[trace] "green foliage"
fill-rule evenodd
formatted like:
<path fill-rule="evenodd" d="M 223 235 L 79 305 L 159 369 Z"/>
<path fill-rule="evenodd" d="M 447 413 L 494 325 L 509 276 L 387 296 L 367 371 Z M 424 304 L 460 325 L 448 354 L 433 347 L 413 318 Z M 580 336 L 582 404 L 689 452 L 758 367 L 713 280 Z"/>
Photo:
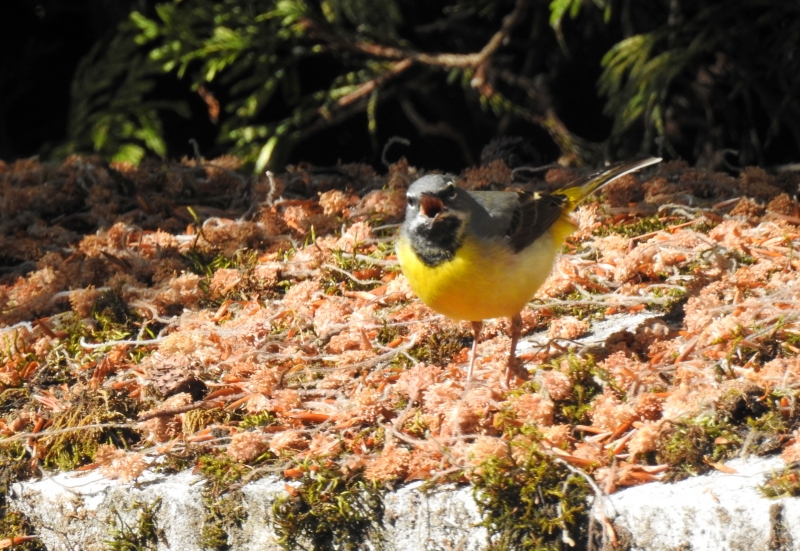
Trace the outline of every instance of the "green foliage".
<path fill-rule="evenodd" d="M 770 498 L 775 498 L 796 497 L 800 496 L 800 467 L 796 462 L 786 466 L 781 472 L 774 472 L 768 476 L 763 485 L 759 486 L 759 489 L 764 496 Z"/>
<path fill-rule="evenodd" d="M 800 59 L 791 54 L 800 34 L 800 5 L 780 0 L 738 0 L 723 2 L 716 0 L 702 0 L 694 3 L 673 4 L 667 19 L 654 29 L 629 36 L 612 47 L 603 58 L 604 71 L 599 82 L 599 90 L 607 99 L 605 113 L 614 119 L 613 137 L 619 138 L 635 125 L 645 122 L 645 137 L 640 147 L 646 151 L 658 138 L 671 154 L 676 154 L 675 142 L 690 141 L 693 128 L 698 126 L 694 154 L 699 154 L 698 147 L 721 149 L 726 146 L 739 149 L 741 163 L 763 161 L 763 153 L 782 129 L 788 129 L 796 144 L 800 146 L 800 105 L 795 99 L 800 88 Z"/>
<path fill-rule="evenodd" d="M 69 143 L 61 153 L 91 149 L 119 159 L 137 161 L 148 151 L 163 156 L 165 150 L 159 112 L 169 108 L 187 116 L 186 105 L 156 101 L 150 97 L 158 76 L 168 74 L 185 81 L 209 103 L 209 113 L 214 123 L 219 116 L 218 139 L 255 166 L 256 171 L 280 166 L 296 143 L 358 114 L 365 114 L 375 149 L 380 105 L 388 99 L 460 87 L 468 103 L 498 117 L 509 115 L 525 118 L 551 131 L 560 125 L 536 117 L 537 106 L 517 81 L 509 94 L 495 87 L 476 92 L 473 80 L 480 61 L 427 58 L 426 49 L 452 51 L 456 56 L 478 53 L 499 29 L 515 3 L 508 0 L 490 1 L 457 0 L 443 3 L 429 13 L 438 18 L 430 25 L 428 4 L 417 2 L 350 0 L 171 0 L 157 5 L 152 13 L 132 12 L 110 44 L 100 45 L 84 59 L 74 81 Z M 424 117 L 416 113 L 408 115 L 417 125 L 425 125 Z M 529 9 L 548 17 L 546 4 Z M 513 23 L 524 23 L 527 10 L 522 9 Z M 456 140 L 469 157 L 465 139 Z M 325 73 L 308 68 L 325 66 Z M 553 34 L 540 39 L 553 42 Z M 504 68 L 515 62 L 502 60 Z"/>
<path fill-rule="evenodd" d="M 380 493 L 375 484 L 364 481 L 358 474 L 347 474 L 334 466 L 310 465 L 297 488 L 279 497 L 272 507 L 279 544 L 287 550 L 298 549 L 302 544 L 314 551 L 337 549 L 352 551 L 361 549 L 360 545 L 368 535 L 372 544 L 378 544 L 380 537 L 377 528 L 382 521 L 383 505 Z"/>
<path fill-rule="evenodd" d="M 242 502 L 242 495 L 238 492 L 231 492 L 215 499 L 209 495 L 204 495 L 204 502 L 205 516 L 201 532 L 200 543 L 204 549 L 223 550 L 230 549 L 228 532 L 232 527 L 240 528 L 247 518 L 247 513 Z"/>
<path fill-rule="evenodd" d="M 8 492 L 12 484 L 24 479 L 39 475 L 35 462 L 31 461 L 21 442 L 17 441 L 0 444 L 0 540 L 17 537 L 26 536 L 34 534 L 34 529 L 23 515 L 9 509 L 7 498 Z M 21 551 L 45 551 L 45 547 L 36 539 L 14 544 L 13 549 Z"/>
<path fill-rule="evenodd" d="M 580 544 L 578 548 L 584 548 L 587 540 L 589 486 L 583 477 L 573 473 L 549 456 L 539 451 L 535 443 L 525 445 L 523 459 L 492 458 L 482 464 L 472 477 L 476 501 L 484 519 L 482 523 L 488 530 L 491 540 L 489 549 L 493 551 L 550 550 L 570 549 L 565 536 Z"/>
<path fill-rule="evenodd" d="M 238 426 L 240 430 L 245 430 L 251 428 L 257 428 L 274 425 L 278 423 L 277 417 L 271 412 L 265 411 L 259 413 L 251 414 L 246 416 L 240 421 Z"/>
<path fill-rule="evenodd" d="M 228 490 L 230 486 L 242 479 L 247 471 L 246 467 L 229 456 L 224 454 L 219 455 L 207 454 L 201 456 L 198 463 L 197 468 L 202 475 L 206 478 L 209 483 L 209 496 L 218 496 Z"/>
<path fill-rule="evenodd" d="M 409 352 L 410 355 L 419 361 L 433 365 L 446 366 L 458 352 L 471 345 L 471 339 L 464 333 L 456 329 L 446 329 L 448 330 L 434 332 L 428 335 L 420 342 L 413 347 Z"/>
<path fill-rule="evenodd" d="M 117 509 L 112 506 L 110 520 L 109 539 L 104 542 L 109 550 L 116 551 L 153 551 L 157 549 L 159 541 L 164 541 L 162 530 L 158 528 L 155 522 L 155 517 L 161 505 L 161 499 L 158 498 L 148 505 L 134 503 L 130 510 L 138 510 L 139 514 L 135 526 L 129 526 L 124 520 Z"/>
<path fill-rule="evenodd" d="M 717 462 L 734 457 L 739 451 L 740 437 L 731 423 L 711 417 L 706 416 L 695 419 L 674 423 L 660 433 L 656 456 L 656 462 L 669 464 L 672 468 L 665 474 L 668 480 L 675 481 L 702 474 L 710 470 L 709 461 Z"/>
<path fill-rule="evenodd" d="M 471 159 L 468 133 L 476 123 L 500 132 L 512 123 L 533 124 L 547 133 L 564 156 L 578 163 L 604 155 L 625 156 L 657 146 L 673 155 L 700 156 L 731 147 L 740 151 L 740 162 L 759 161 L 783 130 L 800 146 L 800 104 L 794 99 L 800 86 L 800 60 L 793 53 L 800 32 L 800 6 L 783 0 L 707 0 L 651 6 L 641 2 L 558 0 L 537 3 L 508 0 L 450 0 L 433 4 L 419 0 L 373 2 L 362 0 L 166 0 L 149 11 L 133 11 L 112 39 L 96 46 L 79 67 L 73 82 L 69 141 L 58 153 L 92 150 L 117 160 L 139 161 L 146 153 L 167 154 L 161 117 L 170 110 L 188 117 L 187 104 L 157 99 L 156 84 L 173 78 L 204 99 L 219 141 L 259 170 L 280 168 L 293 148 L 310 137 L 358 115 L 364 118 L 375 152 L 379 149 L 378 130 L 388 119 L 381 108 L 391 101 L 420 133 L 449 137 Z M 597 69 L 570 52 L 606 51 L 598 86 L 614 125 L 607 144 L 591 144 L 574 135 L 555 112 L 548 83 L 568 78 L 569 72 Z"/>
<path fill-rule="evenodd" d="M 138 164 L 147 152 L 161 156 L 167 153 L 160 112 L 173 111 L 184 117 L 189 117 L 188 107 L 184 103 L 161 100 L 151 97 L 161 68 L 146 52 L 139 49 L 134 39 L 136 29 L 132 23 L 126 22 L 119 27 L 118 32 L 110 41 L 101 41 L 83 58 L 73 77 L 67 143 L 56 151 L 56 156 L 64 156 L 76 152 L 97 152 L 115 161 L 124 161 Z"/>
<path fill-rule="evenodd" d="M 99 445 L 105 443 L 113 443 L 119 447 L 125 448 L 138 441 L 138 436 L 131 429 L 121 428 L 89 428 L 94 425 L 114 423 L 125 424 L 129 418 L 135 418 L 138 411 L 138 404 L 124 393 L 102 389 L 94 390 L 87 389 L 62 398 L 62 406 L 67 406 L 52 414 L 51 431 L 56 432 L 60 429 L 78 429 L 42 438 L 40 446 L 44 449 L 42 460 L 45 467 L 68 471 L 91 462 Z"/>
<path fill-rule="evenodd" d="M 571 395 L 565 400 L 556 402 L 555 413 L 555 419 L 557 423 L 578 424 L 590 424 L 588 415 L 591 409 L 591 403 L 595 396 L 603 392 L 603 383 L 611 384 L 607 382 L 609 378 L 605 372 L 596 366 L 594 360 L 591 356 L 585 359 L 572 355 L 567 355 L 553 361 L 554 367 L 565 362 L 567 368 L 565 372 L 573 383 Z"/>
<path fill-rule="evenodd" d="M 139 321 L 137 316 L 130 308 L 118 291 L 106 290 L 96 300 L 92 310 L 92 318 L 98 322 L 99 328 L 92 337 L 101 342 L 124 339 L 133 333 L 135 323 Z"/>

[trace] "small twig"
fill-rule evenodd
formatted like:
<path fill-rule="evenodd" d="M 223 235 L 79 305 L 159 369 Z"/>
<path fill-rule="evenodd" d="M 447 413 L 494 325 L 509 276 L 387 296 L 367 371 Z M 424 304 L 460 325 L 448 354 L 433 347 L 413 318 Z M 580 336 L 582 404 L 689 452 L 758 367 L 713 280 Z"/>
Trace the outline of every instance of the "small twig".
<path fill-rule="evenodd" d="M 597 484 L 592 477 L 582 470 L 571 465 L 566 461 L 555 456 L 551 456 L 554 461 L 564 466 L 570 471 L 584 478 L 590 486 L 595 494 L 596 500 L 592 508 L 596 512 L 605 528 L 609 530 L 613 533 L 613 526 L 606 514 L 604 509 L 604 505 L 607 495 Z M 603 548 L 607 548 L 606 533 L 604 529 L 603 534 Z M 591 530 L 592 520 L 590 517 L 590 532 Z M 591 546 L 591 536 L 589 542 Z"/>
<path fill-rule="evenodd" d="M 321 264 L 321 267 L 340 273 L 355 282 L 362 285 L 377 284 L 382 284 L 383 282 L 379 280 L 362 280 L 357 278 L 345 270 L 339 268 L 330 264 Z"/>
<path fill-rule="evenodd" d="M 95 429 L 118 428 L 140 429 L 138 423 L 101 423 L 66 428 L 40 432 L 36 433 L 21 433 L 0 439 L 0 443 L 25 439 L 30 438 L 36 438 L 49 437 L 61 434 L 78 431 Z"/>
<path fill-rule="evenodd" d="M 398 143 L 409 147 L 412 142 L 408 139 L 396 136 L 392 136 L 386 143 L 383 148 L 381 156 L 381 161 L 384 166 L 388 169 L 391 165 L 386 156 L 390 147 L 396 143 Z"/>
<path fill-rule="evenodd" d="M 80 342 L 81 347 L 89 350 L 120 345 L 125 345 L 144 346 L 158 344 L 164 341 L 165 337 L 160 337 L 155 339 L 145 340 L 120 340 L 108 341 L 101 343 L 87 343 L 84 337 L 81 337 Z"/>
<path fill-rule="evenodd" d="M 138 419 L 140 422 L 159 417 L 167 417 L 176 415 L 199 409 L 213 409 L 219 406 L 216 401 L 206 402 L 201 401 L 186 405 L 162 410 L 149 412 L 139 415 Z"/>
<path fill-rule="evenodd" d="M 411 67 L 412 63 L 411 59 L 405 59 L 395 63 L 386 71 L 374 78 L 362 84 L 355 90 L 340 98 L 336 103 L 340 106 L 346 106 L 368 95 L 385 84 L 388 81 Z M 319 108 L 320 112 L 324 109 L 331 109 L 328 106 Z"/>

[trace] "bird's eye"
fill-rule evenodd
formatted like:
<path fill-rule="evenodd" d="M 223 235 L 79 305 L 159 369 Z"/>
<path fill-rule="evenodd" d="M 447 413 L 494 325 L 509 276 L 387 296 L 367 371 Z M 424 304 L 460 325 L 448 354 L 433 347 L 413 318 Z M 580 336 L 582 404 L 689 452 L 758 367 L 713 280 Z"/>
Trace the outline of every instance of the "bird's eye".
<path fill-rule="evenodd" d="M 408 196 L 407 198 L 407 202 L 408 206 L 413 207 L 417 204 L 417 198 L 413 196 Z"/>
<path fill-rule="evenodd" d="M 456 198 L 457 194 L 457 189 L 455 185 L 451 182 L 448 186 L 446 193 L 446 197 L 448 200 L 452 200 Z"/>

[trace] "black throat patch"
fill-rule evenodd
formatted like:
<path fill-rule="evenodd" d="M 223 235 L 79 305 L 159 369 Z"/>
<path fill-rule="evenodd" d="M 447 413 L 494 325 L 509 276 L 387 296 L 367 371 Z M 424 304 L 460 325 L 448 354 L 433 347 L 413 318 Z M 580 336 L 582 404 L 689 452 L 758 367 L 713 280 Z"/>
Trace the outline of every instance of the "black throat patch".
<path fill-rule="evenodd" d="M 453 259 L 457 250 L 461 246 L 460 229 L 463 222 L 456 216 L 440 215 L 430 227 L 420 225 L 408 232 L 411 247 L 424 264 L 430 267 L 434 267 Z"/>

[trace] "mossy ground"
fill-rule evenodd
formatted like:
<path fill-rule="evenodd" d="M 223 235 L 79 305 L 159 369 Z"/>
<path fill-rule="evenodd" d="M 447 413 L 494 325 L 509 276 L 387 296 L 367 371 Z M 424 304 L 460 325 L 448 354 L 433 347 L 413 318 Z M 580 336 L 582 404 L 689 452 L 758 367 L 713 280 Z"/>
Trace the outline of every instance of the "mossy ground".
<path fill-rule="evenodd" d="M 791 282 L 797 279 L 800 235 L 788 209 L 799 205 L 787 195 L 772 207 L 735 211 L 726 200 L 753 191 L 765 203 L 798 183 L 746 170 L 739 178 L 697 172 L 672 162 L 642 190 L 640 207 L 616 206 L 614 212 L 591 206 L 580 214 L 583 226 L 566 245 L 557 269 L 537 300 L 539 312 L 523 311 L 527 333 L 542 330 L 551 319 L 571 315 L 591 322 L 612 314 L 659 312 L 660 325 L 637 328 L 601 343 L 593 358 L 554 347 L 523 357 L 534 378 L 510 391 L 501 382 L 508 346 L 504 322 L 488 321 L 475 379 L 468 384 L 463 373 L 472 339 L 469 326 L 438 317 L 416 300 L 394 261 L 392 243 L 404 211 L 403 189 L 421 173 L 402 160 L 382 176 L 358 164 L 323 173 L 300 166 L 266 180 L 243 177 L 235 159 L 147 162 L 141 167 L 95 164 L 76 156 L 57 168 L 32 161 L 0 166 L 0 208 L 4 217 L 0 279 L 0 429 L 9 457 L 27 469 L 5 467 L 8 481 L 33 476 L 39 467 L 58 471 L 97 465 L 98 451 L 110 445 L 122 454 L 159 457 L 162 472 L 194 468 L 208 479 L 205 540 L 210 548 L 226 548 L 230 531 L 243 521 L 237 488 L 265 473 L 284 472 L 295 483 L 273 511 L 285 544 L 354 546 L 380 529 L 382 489 L 409 479 L 474 480 L 496 545 L 511 548 L 557 548 L 566 536 L 583 543 L 586 486 L 550 452 L 614 488 L 641 480 L 614 480 L 608 466 L 667 469 L 666 479 L 697 474 L 738 453 L 792 453 L 800 416 L 797 389 L 788 382 L 800 372 L 800 298 Z M 484 440 L 499 450 L 522 435 L 529 448 L 474 464 L 471 458 Z M 692 192 L 693 177 L 701 188 L 710 177 L 726 184 L 703 192 L 703 210 L 673 204 Z M 237 455 L 230 444 L 245 432 L 256 452 Z M 628 446 L 647 431 L 656 436 L 634 458 Z M 69 214 L 49 203 L 54 188 L 69 196 Z M 9 535 L 26 529 L 9 512 Z M 123 194 L 114 182 L 122 173 L 131 185 Z"/>
<path fill-rule="evenodd" d="M 310 464 L 303 466 L 304 470 L 298 485 L 286 488 L 287 492 L 274 503 L 272 510 L 279 544 L 288 551 L 301 547 L 315 551 L 324 551 L 329 549 L 358 550 L 366 538 L 380 549 L 380 530 L 383 514 L 382 492 L 375 483 L 365 481 L 360 473 L 346 473 L 331 465 Z"/>
<path fill-rule="evenodd" d="M 585 479 L 555 461 L 552 457 L 537 450 L 536 445 L 526 444 L 518 450 L 517 458 L 494 458 L 482 463 L 471 478 L 475 491 L 475 497 L 484 519 L 482 523 L 489 532 L 490 544 L 487 551 L 554 550 L 585 548 L 588 540 L 588 501 L 591 491 Z"/>

